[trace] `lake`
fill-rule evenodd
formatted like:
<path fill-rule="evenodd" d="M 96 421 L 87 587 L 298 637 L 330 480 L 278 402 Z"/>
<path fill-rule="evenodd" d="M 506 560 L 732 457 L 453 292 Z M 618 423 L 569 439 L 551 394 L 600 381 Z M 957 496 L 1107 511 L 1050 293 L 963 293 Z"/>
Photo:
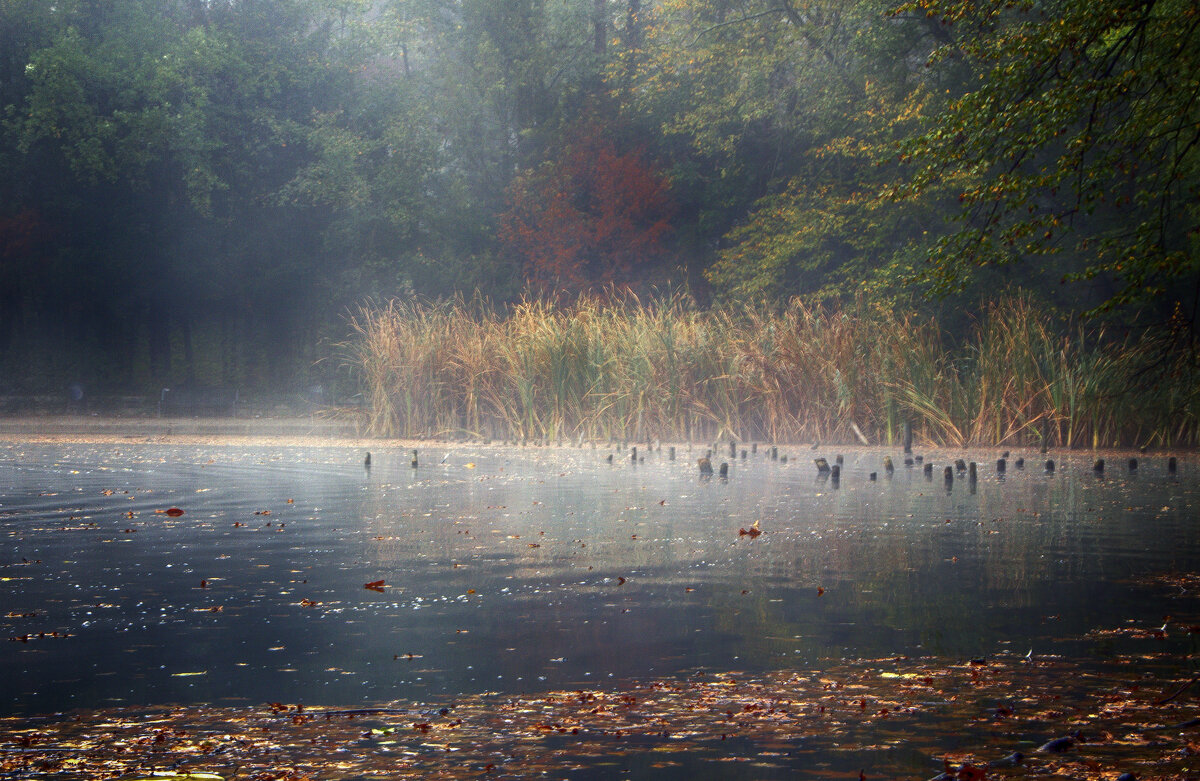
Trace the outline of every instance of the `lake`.
<path fill-rule="evenodd" d="M 1069 658 L 1097 664 L 1137 650 L 1128 628 L 1150 631 L 1181 610 L 1170 589 L 1146 584 L 1156 578 L 1200 570 L 1200 483 L 1188 458 L 1169 474 L 1165 455 L 1142 456 L 1136 471 L 1114 453 L 1102 475 L 1092 471 L 1093 454 L 1013 453 L 1001 475 L 993 451 L 922 452 L 934 475 L 902 465 L 899 450 L 790 447 L 786 464 L 760 452 L 731 460 L 729 478 L 700 479 L 695 462 L 704 451 L 681 446 L 673 462 L 664 449 L 632 461 L 628 450 L 422 445 L 415 470 L 410 448 L 373 444 L 370 469 L 363 466 L 364 449 L 341 447 L 0 444 L 0 636 L 10 639 L 0 660 L 0 715 L 21 716 L 108 706 L 305 704 L 311 707 L 354 707 L 396 701 L 438 704 L 487 693 L 525 694 L 595 687 L 616 689 L 703 674 L 767 675 L 892 656 L 937 657 L 951 663 L 999 657 Z M 978 482 L 944 481 L 941 470 L 958 457 L 979 462 Z M 839 483 L 820 477 L 811 459 L 846 457 Z M 881 466 L 885 454 L 897 461 L 890 477 Z"/>

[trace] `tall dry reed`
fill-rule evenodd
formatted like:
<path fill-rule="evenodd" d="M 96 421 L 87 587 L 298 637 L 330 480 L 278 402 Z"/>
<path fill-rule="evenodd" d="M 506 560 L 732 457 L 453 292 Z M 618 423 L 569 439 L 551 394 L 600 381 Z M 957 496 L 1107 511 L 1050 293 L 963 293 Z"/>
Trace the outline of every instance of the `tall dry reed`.
<path fill-rule="evenodd" d="M 862 301 L 838 310 L 793 302 L 782 309 L 760 307 L 738 312 L 704 310 L 683 296 L 644 302 L 628 294 L 582 299 L 568 306 L 532 299 L 501 310 L 478 299 L 438 303 L 394 302 L 365 306 L 351 321 L 350 363 L 361 373 L 372 432 L 388 436 L 475 436 L 524 440 L 648 439 L 711 440 L 718 437 L 780 441 L 897 441 L 906 422 L 925 444 L 1040 444 L 1059 446 L 1146 444 L 1196 445 L 1200 433 L 1200 410 L 1194 366 L 1188 362 L 1162 373 L 1150 399 L 1134 395 L 1155 346 L 1150 340 L 1113 342 L 1079 329 L 1066 333 L 1027 296 L 1011 296 L 984 307 L 972 333 L 952 346 L 935 321 Z"/>

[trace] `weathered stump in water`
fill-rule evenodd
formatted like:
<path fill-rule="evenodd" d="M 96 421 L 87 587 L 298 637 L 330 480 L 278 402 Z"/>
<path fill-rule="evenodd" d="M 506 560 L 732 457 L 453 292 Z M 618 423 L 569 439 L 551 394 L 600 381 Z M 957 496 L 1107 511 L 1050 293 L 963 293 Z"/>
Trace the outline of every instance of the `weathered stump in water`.
<path fill-rule="evenodd" d="M 415 448 L 412 452 L 411 468 L 415 469 L 419 467 L 418 456 L 418 452 Z"/>
<path fill-rule="evenodd" d="M 668 452 L 668 460 L 675 460 L 676 454 L 676 450 L 675 446 L 670 446 Z"/>
<path fill-rule="evenodd" d="M 954 465 L 954 469 L 959 472 L 966 471 L 967 466 L 965 460 L 960 458 L 955 461 Z"/>
<path fill-rule="evenodd" d="M 954 479 L 954 469 L 950 466 L 946 466 L 944 472 L 944 480 L 947 485 L 952 484 Z"/>
<path fill-rule="evenodd" d="M 1002 457 L 996 461 L 996 470 L 998 474 L 1004 474 L 1006 471 L 1006 467 L 1007 463 L 1005 458 Z"/>
<path fill-rule="evenodd" d="M 923 467 L 923 471 L 926 478 L 931 480 L 933 469 L 933 463 L 925 463 Z"/>
<path fill-rule="evenodd" d="M 1169 457 L 1167 464 L 1168 472 L 1174 474 L 1177 470 L 1177 464 L 1176 457 L 1172 456 L 1173 457 Z"/>
<path fill-rule="evenodd" d="M 1130 458 L 1128 463 L 1128 467 L 1130 471 L 1136 471 L 1138 468 L 1138 458 Z"/>
<path fill-rule="evenodd" d="M 630 458 L 631 462 L 636 463 L 638 460 L 637 447 L 635 446 L 631 448 L 631 454 Z"/>
<path fill-rule="evenodd" d="M 1104 459 L 1097 459 L 1094 464 L 1093 471 L 1099 474 L 1103 472 L 1105 468 L 1105 463 Z"/>
<path fill-rule="evenodd" d="M 840 467 L 835 464 L 832 468 L 830 476 L 832 487 L 836 489 L 840 484 Z"/>
<path fill-rule="evenodd" d="M 903 452 L 906 454 L 911 454 L 912 450 L 912 430 L 911 425 L 907 420 L 903 425 Z"/>
<path fill-rule="evenodd" d="M 1015 468 L 1019 470 L 1024 468 L 1024 461 L 1023 457 L 1018 457 L 1014 463 Z"/>
<path fill-rule="evenodd" d="M 886 473 L 890 475 L 894 473 L 894 467 L 890 456 L 884 456 L 883 467 Z"/>
<path fill-rule="evenodd" d="M 828 474 L 831 470 L 829 464 L 825 458 L 816 458 L 814 461 L 819 474 Z"/>
<path fill-rule="evenodd" d="M 363 464 L 366 469 L 369 469 L 371 466 L 371 455 L 369 451 L 368 451 L 365 456 Z"/>
<path fill-rule="evenodd" d="M 699 472 L 701 476 L 712 476 L 713 471 L 710 459 L 707 457 L 701 457 L 698 461 Z"/>
<path fill-rule="evenodd" d="M 719 476 L 723 478 L 727 478 L 728 476 L 729 467 L 727 462 L 721 462 L 718 469 Z"/>
<path fill-rule="evenodd" d="M 1053 459 L 1048 459 L 1045 463 L 1045 471 L 1048 473 L 1053 473 L 1055 470 L 1055 463 Z"/>
<path fill-rule="evenodd" d="M 968 477 L 971 482 L 975 482 L 977 479 L 977 467 L 976 462 L 971 461 L 968 466 Z"/>

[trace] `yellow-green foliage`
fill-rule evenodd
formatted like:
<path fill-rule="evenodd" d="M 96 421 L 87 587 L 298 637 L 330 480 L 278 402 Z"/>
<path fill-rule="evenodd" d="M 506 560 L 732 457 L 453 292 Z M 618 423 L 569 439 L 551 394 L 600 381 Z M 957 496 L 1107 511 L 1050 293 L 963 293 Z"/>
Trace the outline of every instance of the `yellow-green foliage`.
<path fill-rule="evenodd" d="M 711 440 L 716 437 L 781 441 L 856 441 L 856 429 L 873 443 L 897 441 L 907 420 L 918 442 L 949 445 L 1041 443 L 1057 446 L 1197 443 L 1199 405 L 1192 371 L 1181 365 L 1141 403 L 1131 395 L 1155 345 L 1147 341 L 1114 344 L 1080 330 L 1065 336 L 1029 298 L 1014 296 L 986 306 L 970 337 L 951 350 L 935 322 L 863 302 L 841 309 L 810 306 L 795 300 L 782 310 L 764 307 L 737 312 L 700 309 L 683 296 L 645 303 L 630 294 L 582 299 L 568 306 L 532 299 L 501 311 L 477 300 L 440 303 L 392 302 L 364 307 L 352 321 L 351 363 L 361 372 L 373 432 L 388 436 L 443 436 L 453 434 L 547 440 L 587 438 Z"/>

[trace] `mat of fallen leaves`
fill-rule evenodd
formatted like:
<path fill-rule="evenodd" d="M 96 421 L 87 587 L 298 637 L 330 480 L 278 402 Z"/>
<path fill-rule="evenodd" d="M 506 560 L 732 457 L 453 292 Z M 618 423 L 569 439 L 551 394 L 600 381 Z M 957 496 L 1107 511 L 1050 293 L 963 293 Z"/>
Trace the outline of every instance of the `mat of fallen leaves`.
<path fill-rule="evenodd" d="M 227 779 L 270 779 L 528 777 L 551 771 L 558 776 L 640 757 L 641 767 L 667 769 L 687 763 L 746 762 L 766 776 L 837 754 L 884 777 L 933 777 L 948 768 L 947 778 L 1114 778 L 1128 771 L 1140 779 L 1194 777 L 1200 766 L 1195 678 L 1182 673 L 1172 677 L 1152 653 L 1089 667 L 1060 659 L 1017 656 L 946 664 L 930 658 L 880 659 L 838 663 L 818 672 L 700 675 L 610 689 L 594 688 L 526 696 L 476 695 L 429 707 L 400 703 L 350 710 L 275 703 L 255 708 L 189 707 L 82 711 L 40 719 L 11 718 L 0 721 L 0 774 L 5 777 L 106 778 L 203 773 Z M 908 764 L 882 772 L 888 759 Z"/>

